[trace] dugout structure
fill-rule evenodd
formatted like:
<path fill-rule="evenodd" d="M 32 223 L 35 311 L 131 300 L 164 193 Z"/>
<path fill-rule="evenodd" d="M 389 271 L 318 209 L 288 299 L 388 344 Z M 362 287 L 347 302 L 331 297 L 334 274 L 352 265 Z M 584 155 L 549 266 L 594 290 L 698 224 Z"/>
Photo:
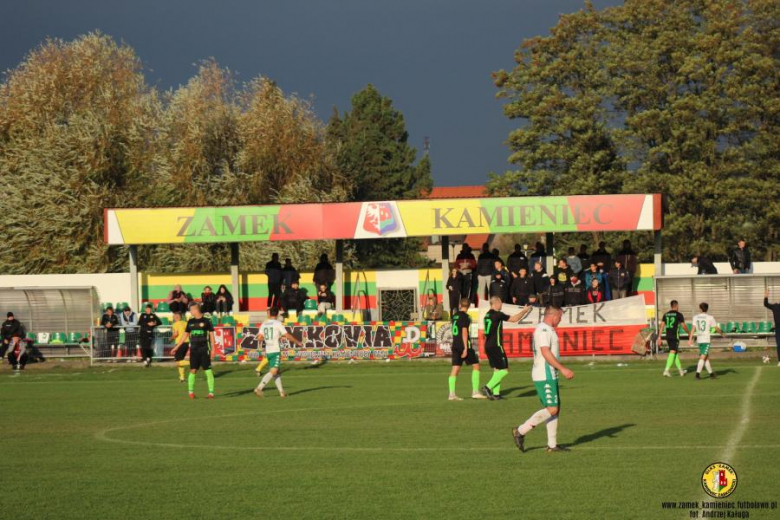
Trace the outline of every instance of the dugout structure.
<path fill-rule="evenodd" d="M 441 267 L 446 281 L 449 270 L 449 238 L 478 234 L 546 233 L 547 249 L 553 251 L 554 234 L 560 232 L 654 231 L 656 273 L 662 273 L 662 198 L 660 194 L 621 194 L 536 197 L 499 197 L 432 199 L 390 201 L 213 207 L 106 209 L 104 213 L 104 239 L 108 245 L 129 245 L 132 307 L 139 308 L 137 247 L 148 244 L 231 243 L 231 272 L 234 313 L 239 311 L 239 268 L 240 246 L 242 242 L 275 241 L 336 240 L 336 310 L 342 310 L 344 297 L 343 240 L 418 237 L 439 238 L 442 255 Z M 449 308 L 448 293 L 443 291 L 444 309 Z M 553 256 L 548 254 L 548 271 L 552 271 Z"/>

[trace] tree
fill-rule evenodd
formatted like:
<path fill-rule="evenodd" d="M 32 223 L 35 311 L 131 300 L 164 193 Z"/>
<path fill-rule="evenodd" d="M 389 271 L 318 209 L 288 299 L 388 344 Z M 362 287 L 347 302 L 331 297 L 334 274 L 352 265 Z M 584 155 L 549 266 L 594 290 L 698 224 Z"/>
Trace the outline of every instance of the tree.
<path fill-rule="evenodd" d="M 336 163 L 339 170 L 349 181 L 353 188 L 349 198 L 357 201 L 414 199 L 428 195 L 433 185 L 430 160 L 426 154 L 415 165 L 417 150 L 409 145 L 403 115 L 393 107 L 391 100 L 380 93 L 374 86 L 369 84 L 366 88 L 354 95 L 351 102 L 351 111 L 340 116 L 335 110 L 329 123 L 328 132 L 336 152 Z M 351 245 L 361 266 L 415 266 L 426 262 L 419 254 L 421 241 L 413 239 L 391 239 L 387 240 L 360 240 Z"/>

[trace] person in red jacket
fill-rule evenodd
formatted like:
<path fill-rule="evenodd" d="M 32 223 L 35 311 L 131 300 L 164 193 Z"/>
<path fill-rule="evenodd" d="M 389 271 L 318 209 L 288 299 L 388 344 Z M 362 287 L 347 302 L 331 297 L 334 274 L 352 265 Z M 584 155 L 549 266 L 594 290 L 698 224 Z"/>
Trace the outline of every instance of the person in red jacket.
<path fill-rule="evenodd" d="M 591 285 L 588 289 L 587 298 L 588 303 L 598 303 L 604 301 L 604 293 L 599 283 L 599 279 L 593 278 L 591 281 Z"/>

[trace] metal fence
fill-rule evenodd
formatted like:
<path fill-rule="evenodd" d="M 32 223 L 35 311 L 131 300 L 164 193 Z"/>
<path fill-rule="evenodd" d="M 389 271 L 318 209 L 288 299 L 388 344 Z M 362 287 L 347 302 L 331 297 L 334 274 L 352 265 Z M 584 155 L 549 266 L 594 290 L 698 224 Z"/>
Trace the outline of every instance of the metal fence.
<path fill-rule="evenodd" d="M 119 327 L 108 330 L 104 327 L 93 327 L 91 335 L 90 356 L 92 362 L 138 362 L 142 361 L 140 327 Z M 176 345 L 171 339 L 172 331 L 170 327 L 163 326 L 155 329 L 153 334 L 152 347 L 154 351 L 154 360 L 165 360 L 174 358 L 170 350 Z"/>

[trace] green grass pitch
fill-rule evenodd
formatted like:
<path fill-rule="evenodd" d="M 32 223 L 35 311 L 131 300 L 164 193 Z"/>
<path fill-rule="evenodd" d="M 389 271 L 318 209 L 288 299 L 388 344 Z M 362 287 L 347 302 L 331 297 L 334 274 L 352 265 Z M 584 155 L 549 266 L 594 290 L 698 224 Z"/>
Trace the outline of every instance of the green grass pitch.
<path fill-rule="evenodd" d="M 190 401 L 172 366 L 159 365 L 147 370 L 134 366 L 31 368 L 15 377 L 4 367 L 0 376 L 0 426 L 3 442 L 0 482 L 6 498 L 0 517 L 17 519 L 68 518 L 407 518 L 686 518 L 688 513 L 661 510 L 661 502 L 705 499 L 699 479 L 705 467 L 727 455 L 740 480 L 732 500 L 780 500 L 780 367 L 751 360 L 713 360 L 718 380 L 661 377 L 662 362 L 634 362 L 619 368 L 614 361 L 572 365 L 577 377 L 561 384 L 562 411 L 559 426 L 559 443 L 572 446 L 569 453 L 545 453 L 546 433 L 543 426 L 528 435 L 529 452 L 521 454 L 512 443 L 511 429 L 541 407 L 531 385 L 529 362 L 512 361 L 502 392 L 510 397 L 502 402 L 446 400 L 449 365 L 444 361 L 398 361 L 390 363 L 327 364 L 319 368 L 287 364 L 283 379 L 290 398 L 281 400 L 272 384 L 262 400 L 250 392 L 258 382 L 250 365 L 216 365 L 216 400 L 205 400 L 205 379 L 199 374 L 196 401 Z M 470 374 L 467 368 L 458 380 L 459 395 L 469 394 Z M 778 512 L 753 512 L 749 518 L 771 518 Z"/>

